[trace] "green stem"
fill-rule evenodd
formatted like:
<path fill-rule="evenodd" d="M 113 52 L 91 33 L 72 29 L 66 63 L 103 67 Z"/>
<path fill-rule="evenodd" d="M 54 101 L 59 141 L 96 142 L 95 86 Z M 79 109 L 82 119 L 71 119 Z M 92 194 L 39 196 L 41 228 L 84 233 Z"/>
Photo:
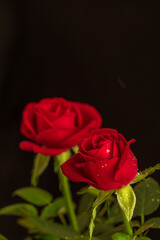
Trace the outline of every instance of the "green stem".
<path fill-rule="evenodd" d="M 142 214 L 141 217 L 141 227 L 144 223 L 145 219 L 144 218 L 144 214 Z M 141 233 L 140 236 L 141 238 L 143 235 L 143 233 Z"/>
<path fill-rule="evenodd" d="M 122 211 L 123 221 L 127 232 L 132 238 L 133 234 L 133 230 L 131 224 L 128 220 L 124 212 L 123 213 L 123 209 Z"/>
<path fill-rule="evenodd" d="M 144 214 L 142 214 L 141 217 L 141 225 L 145 224 L 144 223 Z"/>
<path fill-rule="evenodd" d="M 67 213 L 68 211 L 70 221 L 73 227 L 76 231 L 79 231 L 76 217 L 74 210 L 74 206 L 73 205 L 71 193 L 68 179 L 64 176 L 60 168 L 59 172 L 62 186 L 63 197 L 64 196 L 67 208 Z"/>
<path fill-rule="evenodd" d="M 75 230 L 79 232 L 78 224 L 77 221 L 74 209 L 73 200 L 72 202 L 72 197 L 71 193 L 68 179 L 64 176 L 60 167 L 61 164 L 66 161 L 69 157 L 70 152 L 67 151 L 67 152 L 61 154 L 57 156 L 56 157 L 59 162 L 59 168 L 58 172 L 60 183 L 60 190 L 62 191 L 66 204 L 68 215 L 69 215 L 69 219 L 74 229 Z"/>

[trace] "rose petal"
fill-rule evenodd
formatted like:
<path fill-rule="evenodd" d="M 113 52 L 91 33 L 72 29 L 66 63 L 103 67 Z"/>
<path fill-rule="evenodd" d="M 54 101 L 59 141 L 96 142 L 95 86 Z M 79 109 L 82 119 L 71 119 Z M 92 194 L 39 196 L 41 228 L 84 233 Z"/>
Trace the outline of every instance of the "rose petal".
<path fill-rule="evenodd" d="M 100 148 L 95 157 L 97 158 L 104 159 L 111 159 L 112 157 L 112 141 L 108 140 L 107 139 L 101 148 Z"/>
<path fill-rule="evenodd" d="M 37 102 L 37 108 L 43 112 L 45 112 L 46 115 L 47 113 L 47 118 L 49 118 L 51 120 L 55 119 L 64 113 L 64 112 L 67 108 L 69 104 L 70 103 L 66 100 L 62 98 L 44 98 L 46 99 L 42 99 L 38 104 Z"/>
<path fill-rule="evenodd" d="M 35 112 L 36 124 L 36 128 L 38 133 L 49 129 L 52 128 L 53 128 L 53 126 L 52 122 L 51 122 L 47 119 L 45 114 L 43 112 L 43 114 L 39 112 Z"/>
<path fill-rule="evenodd" d="M 91 122 L 89 121 L 96 120 L 96 126 L 94 127 L 99 128 L 102 124 L 102 118 L 98 111 L 92 106 L 88 104 L 81 103 L 75 102 L 75 103 L 77 107 L 81 113 L 83 121 L 83 126 L 87 125 Z"/>
<path fill-rule="evenodd" d="M 35 140 L 36 133 L 35 130 L 35 120 L 34 111 L 35 103 L 30 103 L 26 105 L 23 111 L 22 115 L 21 132 L 24 136 L 28 137 L 27 138 Z"/>
<path fill-rule="evenodd" d="M 113 148 L 112 152 L 113 158 L 116 157 L 120 157 L 120 153 L 118 145 L 115 139 L 113 143 Z"/>
<path fill-rule="evenodd" d="M 65 145 L 70 147 L 80 144 L 86 135 L 90 130 L 95 128 L 96 126 L 96 121 L 94 120 L 92 121 L 86 126 L 82 129 L 79 130 L 79 129 L 73 134 L 69 135 L 71 136 L 67 138 L 69 139 L 64 140 L 63 144 L 65 147 Z"/>
<path fill-rule="evenodd" d="M 88 155 L 82 152 L 81 153 L 78 149 L 78 154 L 79 152 L 81 156 L 85 158 L 85 161 L 96 161 L 96 160 L 95 156 L 92 156 L 92 154 Z M 99 151 L 97 150 L 99 149 L 95 150 L 95 152 Z"/>
<path fill-rule="evenodd" d="M 55 103 L 55 106 L 58 102 L 58 105 L 65 104 L 66 104 L 67 106 L 68 102 L 66 99 L 59 97 L 56 97 L 52 98 L 45 98 L 39 101 L 39 103 L 42 107 L 42 104 L 45 108 L 47 105 L 47 104 L 53 106 Z"/>
<path fill-rule="evenodd" d="M 126 154 L 125 158 L 126 156 L 126 158 L 125 162 L 122 167 L 117 168 L 117 170 L 115 174 L 115 181 L 120 181 L 122 184 L 127 185 L 136 177 L 138 168 L 137 163 L 137 161 L 134 155 L 130 149 L 129 148 Z"/>
<path fill-rule="evenodd" d="M 93 140 L 92 141 L 93 148 L 99 148 L 100 144 L 102 147 L 103 144 L 106 140 L 106 135 L 94 135 L 96 136 L 91 138 L 91 137 L 89 138 Z"/>
<path fill-rule="evenodd" d="M 85 153 L 90 150 L 92 149 L 93 151 L 92 138 L 85 138 L 80 146 L 81 151 Z"/>
<path fill-rule="evenodd" d="M 71 128 L 69 129 L 73 128 L 72 129 L 74 128 L 75 130 L 77 129 L 75 125 L 75 113 L 71 113 L 69 114 L 65 114 L 60 117 L 59 117 L 54 120 L 53 119 L 53 124 L 58 127 L 61 128 Z"/>
<path fill-rule="evenodd" d="M 76 103 L 73 103 L 72 108 L 71 106 L 71 110 L 73 107 L 73 112 L 75 112 L 76 113 L 75 126 L 79 128 L 80 130 L 82 128 L 83 124 L 83 119 L 82 114 L 79 108 L 78 108 Z"/>
<path fill-rule="evenodd" d="M 63 148 L 63 146 L 67 148 L 71 147 L 64 144 L 64 143 L 69 136 L 73 134 L 75 130 L 73 129 L 63 129 L 57 128 L 59 129 L 53 128 L 42 132 L 38 134 L 37 138 L 37 142 L 42 145 L 44 145 L 50 148 L 54 147 L 58 147 L 58 146 Z M 76 143 L 75 145 L 77 145 Z M 73 144 L 72 146 L 74 146 Z"/>
<path fill-rule="evenodd" d="M 119 168 L 122 168 L 125 163 L 125 162 L 127 159 L 128 153 L 130 150 L 130 144 L 135 142 L 135 139 L 132 139 L 128 142 L 127 143 L 125 147 L 124 145 L 123 152 L 121 154 L 121 158 L 119 164 Z"/>
<path fill-rule="evenodd" d="M 61 154 L 61 153 L 66 151 L 69 149 L 67 148 L 60 148 L 56 149 L 52 148 L 47 148 L 41 147 L 38 145 L 32 142 L 26 141 L 22 141 L 24 142 L 21 142 L 19 147 L 20 147 L 21 150 L 29 151 L 33 151 L 35 153 L 40 153 L 45 155 L 54 156 Z"/>
<path fill-rule="evenodd" d="M 61 165 L 61 169 L 62 169 L 64 175 L 70 179 L 71 181 L 78 182 L 86 182 L 90 184 L 90 185 L 94 185 L 95 183 L 91 180 L 90 180 L 84 176 L 83 175 L 83 168 L 78 168 L 76 167 L 76 163 L 79 163 L 79 154 L 80 156 L 79 152 L 78 154 L 73 155 L 71 158 Z"/>
<path fill-rule="evenodd" d="M 117 130 L 112 129 L 108 128 L 98 128 L 100 129 L 95 129 L 89 132 L 86 136 L 87 137 L 92 137 L 97 135 L 116 134 L 118 133 Z"/>
<path fill-rule="evenodd" d="M 103 161 L 98 163 L 96 162 L 86 162 L 80 163 L 80 155 L 79 153 L 73 156 L 63 164 L 61 166 L 63 172 L 65 176 L 69 178 L 71 181 L 78 182 L 85 182 L 89 184 L 98 189 L 108 191 L 114 189 L 120 189 L 123 185 L 119 182 L 114 180 L 114 173 L 119 159 L 117 158 L 113 159 L 110 161 Z"/>
<path fill-rule="evenodd" d="M 118 133 L 118 137 L 117 135 L 119 141 L 121 141 L 125 144 L 127 144 L 127 142 L 123 135 L 120 133 Z"/>
<path fill-rule="evenodd" d="M 82 129 L 77 129 L 77 133 L 73 133 L 75 134 L 68 138 L 68 139 L 64 141 L 63 145 L 72 146 L 79 144 L 80 144 L 86 135 L 90 130 L 95 129 L 100 127 L 102 123 L 102 118 L 101 116 L 95 108 L 87 104 L 83 104 L 74 102 L 76 105 L 77 103 L 77 108 L 79 108 L 82 114 L 83 121 L 83 125 Z M 82 109 L 83 107 L 83 111 Z"/>

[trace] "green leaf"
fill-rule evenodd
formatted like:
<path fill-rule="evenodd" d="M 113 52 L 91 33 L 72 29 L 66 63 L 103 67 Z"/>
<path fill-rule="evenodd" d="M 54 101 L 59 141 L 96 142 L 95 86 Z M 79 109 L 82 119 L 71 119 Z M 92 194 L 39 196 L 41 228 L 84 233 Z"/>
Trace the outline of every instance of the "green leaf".
<path fill-rule="evenodd" d="M 110 225 L 112 224 L 108 224 L 106 225 L 105 223 L 97 222 L 96 225 L 95 230 L 95 234 L 97 234 L 97 231 L 96 231 L 98 225 L 98 227 L 99 228 L 98 224 L 99 225 L 101 225 L 101 234 L 99 235 L 97 235 L 99 239 L 104 240 L 111 240 L 111 236 L 115 233 L 117 233 L 124 232 L 125 230 L 124 224 L 116 226 Z"/>
<path fill-rule="evenodd" d="M 80 232 L 82 232 L 86 229 L 89 224 L 90 217 L 89 213 L 85 212 L 83 213 L 81 213 L 81 214 L 77 216 L 77 220 Z"/>
<path fill-rule="evenodd" d="M 23 203 L 18 203 L 20 204 L 16 204 L 10 205 L 0 209 L 0 215 L 7 215 L 22 216 L 37 216 L 38 213 L 36 208 L 33 206 L 29 204 Z"/>
<path fill-rule="evenodd" d="M 150 167 L 150 168 L 143 170 L 145 171 L 139 172 L 138 172 L 136 177 L 135 178 L 130 184 L 134 184 L 144 179 L 148 176 L 152 174 L 157 170 L 160 170 L 160 163 L 156 164 L 154 167 Z"/>
<path fill-rule="evenodd" d="M 128 185 L 121 188 L 122 189 L 117 190 L 117 198 L 119 205 L 125 214 L 129 222 L 131 220 L 135 206 L 136 202 L 136 198 L 133 190 L 130 186 L 131 185 Z"/>
<path fill-rule="evenodd" d="M 46 234 L 40 234 L 35 237 L 36 239 L 45 240 L 59 240 L 61 239 L 57 237 L 52 235 Z"/>
<path fill-rule="evenodd" d="M 59 198 L 58 198 L 52 203 L 48 205 L 43 209 L 41 214 L 41 218 L 45 219 L 48 218 L 55 217 L 57 216 L 59 211 L 63 208 L 64 212 L 66 209 L 65 199 L 61 197 Z"/>
<path fill-rule="evenodd" d="M 92 202 L 93 204 L 93 202 L 95 198 L 93 195 L 87 193 L 83 195 L 82 195 L 79 202 L 78 207 L 78 214 L 80 214 L 87 211 L 88 207 Z"/>
<path fill-rule="evenodd" d="M 47 167 L 49 163 L 51 157 L 46 155 L 38 154 L 37 153 L 34 159 L 32 172 L 31 181 L 31 185 L 36 186 L 38 185 L 38 182 L 39 178 L 45 170 Z"/>
<path fill-rule="evenodd" d="M 0 235 L 0 240 L 7 240 L 7 238 L 1 234 Z"/>
<path fill-rule="evenodd" d="M 154 179 L 151 179 L 141 182 L 135 186 L 134 190 L 136 195 L 136 200 L 137 198 L 134 214 L 134 216 L 137 216 L 148 215 L 154 212 L 159 207 L 160 195 L 160 190 L 159 185 Z"/>
<path fill-rule="evenodd" d="M 152 218 L 146 221 L 145 224 L 146 225 L 151 225 L 151 228 L 160 228 L 160 217 L 155 217 L 153 218 Z"/>
<path fill-rule="evenodd" d="M 92 209 L 92 215 L 90 220 L 89 229 L 89 239 L 91 240 L 92 238 L 93 230 L 95 226 L 94 223 L 94 219 L 95 221 L 96 215 L 97 207 L 105 201 L 112 195 L 113 191 L 100 191 L 100 192 L 97 198 L 93 204 Z"/>
<path fill-rule="evenodd" d="M 72 240 L 73 239 L 77 236 L 79 236 L 79 234 L 74 230 L 70 227 L 68 227 L 58 223 L 56 223 L 49 221 L 36 218 L 32 218 L 33 223 L 36 225 L 36 226 L 41 232 L 49 234 L 55 236 L 59 237 L 59 238 Z"/>
<path fill-rule="evenodd" d="M 17 220 L 17 222 L 20 226 L 29 230 L 29 233 L 37 233 L 38 231 L 35 224 L 33 223 L 32 219 L 28 218 L 21 218 Z"/>
<path fill-rule="evenodd" d="M 47 191 L 40 188 L 28 187 L 24 187 L 26 188 L 22 188 L 17 190 L 12 194 L 15 195 L 16 195 L 29 202 L 37 206 L 43 206 L 51 202 L 52 198 L 52 195 L 48 192 Z"/>
<path fill-rule="evenodd" d="M 150 228 L 160 228 L 160 217 L 154 217 L 156 218 L 152 218 L 148 220 L 135 232 L 134 236 L 136 236 L 142 233 Z"/>
<path fill-rule="evenodd" d="M 122 233 L 116 233 L 112 235 L 112 239 L 115 240 L 132 240 L 132 237 L 126 234 Z"/>
<path fill-rule="evenodd" d="M 108 238 L 108 236 L 114 233 L 114 226 L 111 224 L 105 224 L 104 219 L 102 218 L 98 218 L 97 216 L 97 219 L 94 230 L 94 235 L 98 237 L 104 234 L 105 234 L 105 238 L 109 239 Z M 107 231 L 107 235 L 106 237 L 106 233 Z"/>
<path fill-rule="evenodd" d="M 146 237 L 139 237 L 134 240 L 152 240 L 150 238 Z"/>
<path fill-rule="evenodd" d="M 151 228 L 152 224 L 145 224 L 141 226 L 134 234 L 134 236 L 137 236 L 141 234 L 150 228 Z"/>

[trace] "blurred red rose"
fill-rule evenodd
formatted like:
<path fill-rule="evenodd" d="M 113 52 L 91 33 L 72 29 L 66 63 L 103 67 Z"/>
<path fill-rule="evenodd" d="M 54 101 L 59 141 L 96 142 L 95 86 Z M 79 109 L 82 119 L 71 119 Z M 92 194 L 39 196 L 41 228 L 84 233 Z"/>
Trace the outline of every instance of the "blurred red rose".
<path fill-rule="evenodd" d="M 98 189 L 108 191 L 106 190 L 120 189 L 124 185 L 128 185 L 135 177 L 137 173 L 137 161 L 134 155 L 130 149 L 130 144 L 136 140 L 132 139 L 128 143 L 125 138 L 115 130 L 105 128 L 107 129 L 100 129 L 91 131 L 84 139 L 79 148 L 79 153 L 74 155 L 61 166 L 64 175 L 68 177 L 71 181 L 78 182 L 85 182 L 89 184 Z"/>
<path fill-rule="evenodd" d="M 57 155 L 78 144 L 82 141 L 85 136 L 91 129 L 95 129 L 100 127 L 102 122 L 102 118 L 95 108 L 87 104 L 75 102 L 68 101 L 62 98 L 46 98 L 37 103 L 31 103 L 27 104 L 23 112 L 22 122 L 21 127 L 21 133 L 32 141 L 24 141 L 20 143 L 20 149 L 28 151 L 32 151 L 35 153 L 39 153 L 52 156 Z"/>

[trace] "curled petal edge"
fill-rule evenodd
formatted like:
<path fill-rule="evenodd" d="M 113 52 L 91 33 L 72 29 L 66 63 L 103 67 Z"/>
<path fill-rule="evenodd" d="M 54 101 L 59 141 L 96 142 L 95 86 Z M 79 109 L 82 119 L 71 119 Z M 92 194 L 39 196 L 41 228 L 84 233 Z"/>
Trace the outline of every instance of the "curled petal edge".
<path fill-rule="evenodd" d="M 28 151 L 33 151 L 35 153 L 40 153 L 44 155 L 55 156 L 61 154 L 61 153 L 66 151 L 69 149 L 67 148 L 57 148 L 59 149 L 48 148 L 42 147 L 32 142 L 26 141 L 22 141 L 24 142 L 21 142 L 19 146 L 21 150 Z"/>

